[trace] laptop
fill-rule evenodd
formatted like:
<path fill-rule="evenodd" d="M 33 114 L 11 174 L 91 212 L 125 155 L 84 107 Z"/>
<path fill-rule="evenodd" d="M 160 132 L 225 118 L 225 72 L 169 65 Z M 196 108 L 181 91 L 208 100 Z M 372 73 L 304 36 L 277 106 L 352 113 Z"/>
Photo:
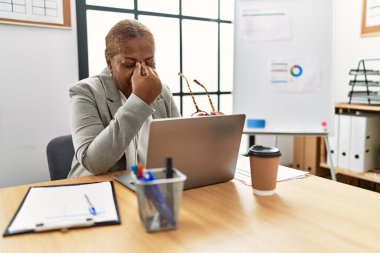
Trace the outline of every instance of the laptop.
<path fill-rule="evenodd" d="M 165 167 L 165 163 L 166 157 L 172 157 L 173 167 L 178 169 L 188 177 L 185 182 L 184 189 L 188 189 L 220 183 L 228 181 L 234 178 L 235 171 L 245 119 L 245 114 L 208 116 L 186 118 L 155 119 L 151 122 L 149 134 L 146 168 L 158 168 Z M 134 184 L 133 180 L 129 174 L 114 175 L 117 180 L 134 191 Z"/>

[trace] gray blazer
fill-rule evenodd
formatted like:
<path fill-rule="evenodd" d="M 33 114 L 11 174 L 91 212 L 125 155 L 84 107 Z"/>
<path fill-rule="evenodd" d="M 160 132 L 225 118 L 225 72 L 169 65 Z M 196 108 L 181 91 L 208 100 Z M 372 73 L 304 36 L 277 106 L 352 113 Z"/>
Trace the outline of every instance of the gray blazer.
<path fill-rule="evenodd" d="M 171 92 L 167 86 L 163 85 L 162 93 L 159 96 L 150 106 L 132 93 L 123 106 L 122 105 L 120 94 L 110 75 L 109 69 L 105 68 L 100 74 L 80 81 L 73 85 L 69 91 L 71 102 L 70 122 L 75 152 L 71 170 L 68 177 L 75 177 L 104 174 L 110 171 L 121 170 L 126 169 L 126 164 L 124 152 L 145 121 L 152 115 L 153 118 L 161 118 L 180 117 L 179 111 L 174 102 Z"/>

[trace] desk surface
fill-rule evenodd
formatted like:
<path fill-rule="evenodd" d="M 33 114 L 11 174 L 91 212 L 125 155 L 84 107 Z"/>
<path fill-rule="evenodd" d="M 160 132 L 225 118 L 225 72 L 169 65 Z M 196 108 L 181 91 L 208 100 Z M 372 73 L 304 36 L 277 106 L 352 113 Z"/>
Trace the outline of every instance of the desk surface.
<path fill-rule="evenodd" d="M 150 234 L 145 232 L 138 215 L 136 195 L 122 185 L 115 183 L 116 196 L 119 206 L 122 225 L 75 229 L 65 232 L 51 232 L 17 235 L 0 239 L 0 252 L 113 252 L 260 252 L 380 252 L 380 244 L 378 239 L 380 234 L 380 194 L 313 176 L 304 179 L 282 182 L 277 184 L 277 193 L 270 197 L 258 197 L 253 195 L 251 188 L 236 181 L 185 191 L 181 209 L 178 229 L 170 231 Z M 30 185 L 0 189 L 0 230 L 4 231 Z M 36 185 L 48 185 L 112 180 L 110 176 L 99 176 L 42 183 Z"/>
<path fill-rule="evenodd" d="M 323 132 L 304 132 L 306 131 L 294 132 L 276 131 L 264 129 L 258 129 L 248 128 L 244 128 L 243 130 L 243 134 L 252 135 L 276 135 L 295 136 L 328 136 L 329 133 L 327 131 Z"/>

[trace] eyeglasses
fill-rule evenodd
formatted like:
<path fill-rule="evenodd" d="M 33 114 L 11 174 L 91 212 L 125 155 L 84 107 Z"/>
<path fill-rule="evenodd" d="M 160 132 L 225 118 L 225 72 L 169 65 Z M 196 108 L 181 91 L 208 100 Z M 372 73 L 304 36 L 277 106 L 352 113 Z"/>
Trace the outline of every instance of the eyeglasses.
<path fill-rule="evenodd" d="M 180 72 L 177 74 L 182 77 L 186 82 L 195 107 L 196 108 L 196 112 L 195 112 L 190 116 L 205 116 L 209 115 L 208 113 L 202 110 L 200 110 L 197 104 L 191 89 L 187 78 Z M 217 114 L 217 112 L 215 110 L 213 103 L 209 94 L 207 90 L 204 85 L 203 85 L 195 79 L 194 78 L 194 82 L 199 85 L 205 90 L 206 94 L 207 95 L 212 109 L 211 114 Z"/>

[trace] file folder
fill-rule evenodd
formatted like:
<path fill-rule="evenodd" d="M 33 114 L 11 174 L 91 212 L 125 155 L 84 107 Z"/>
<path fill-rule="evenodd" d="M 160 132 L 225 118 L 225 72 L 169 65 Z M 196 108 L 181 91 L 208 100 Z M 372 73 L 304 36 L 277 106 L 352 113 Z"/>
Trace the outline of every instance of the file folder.
<path fill-rule="evenodd" d="M 334 135 L 329 136 L 330 151 L 334 166 L 338 166 L 338 159 L 339 149 L 338 145 L 339 141 L 339 129 L 340 119 L 339 115 L 334 115 Z M 328 162 L 329 166 L 331 164 L 329 155 L 327 155 Z"/>
<path fill-rule="evenodd" d="M 349 169 L 350 167 L 350 157 L 351 135 L 351 115 L 339 115 L 339 132 L 338 139 L 339 137 L 338 152 L 339 150 L 337 164 L 339 168 Z"/>
<path fill-rule="evenodd" d="M 356 172 L 364 172 L 376 168 L 378 165 L 378 159 L 379 155 L 377 152 L 377 146 L 380 142 L 380 132 L 378 127 L 380 123 L 380 117 L 372 115 L 362 116 L 352 116 L 351 123 L 351 139 L 350 162 L 350 169 Z"/>

